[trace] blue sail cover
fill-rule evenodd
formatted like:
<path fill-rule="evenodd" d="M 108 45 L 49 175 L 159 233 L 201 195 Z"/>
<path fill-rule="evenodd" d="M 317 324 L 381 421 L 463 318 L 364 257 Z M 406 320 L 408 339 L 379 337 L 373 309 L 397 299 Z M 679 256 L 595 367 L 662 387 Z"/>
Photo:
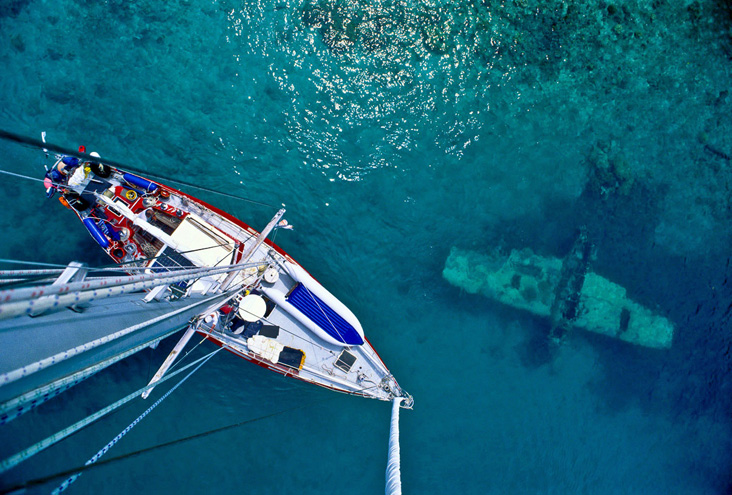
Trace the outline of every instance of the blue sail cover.
<path fill-rule="evenodd" d="M 287 301 L 311 320 L 327 333 L 335 339 L 347 345 L 361 345 L 364 343 L 363 339 L 356 329 L 325 303 L 306 288 L 303 284 L 299 283 L 294 288 L 287 297 Z"/>

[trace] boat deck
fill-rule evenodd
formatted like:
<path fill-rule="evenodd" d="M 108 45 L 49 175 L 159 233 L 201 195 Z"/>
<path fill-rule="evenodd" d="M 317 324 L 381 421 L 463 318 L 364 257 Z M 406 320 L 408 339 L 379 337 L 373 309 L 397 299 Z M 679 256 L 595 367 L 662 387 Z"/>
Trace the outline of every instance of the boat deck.
<path fill-rule="evenodd" d="M 176 296 L 214 293 L 238 288 L 242 294 L 224 311 L 219 311 L 213 323 L 199 323 L 199 330 L 241 357 L 279 373 L 343 392 L 388 400 L 403 393 L 387 368 L 365 338 L 357 319 L 349 310 L 280 248 L 261 239 L 259 232 L 235 218 L 183 193 L 129 174 L 114 173 L 106 179 L 83 179 L 73 190 L 91 204 L 90 210 L 76 212 L 95 238 L 120 233 L 119 240 L 102 247 L 116 261 L 144 267 L 156 272 L 174 270 L 183 267 L 223 267 L 247 263 L 234 273 L 203 276 L 191 282 L 169 287 L 166 293 L 177 292 Z M 255 314 L 243 314 L 239 309 L 244 299 L 258 308 Z M 89 216 L 96 219 L 100 234 L 88 225 Z M 144 190 L 139 187 L 140 182 L 147 185 Z"/>

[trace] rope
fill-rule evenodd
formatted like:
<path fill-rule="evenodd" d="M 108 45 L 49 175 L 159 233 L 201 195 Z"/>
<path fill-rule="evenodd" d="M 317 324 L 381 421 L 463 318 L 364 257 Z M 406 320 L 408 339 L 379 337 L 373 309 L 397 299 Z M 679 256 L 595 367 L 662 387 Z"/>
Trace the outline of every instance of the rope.
<path fill-rule="evenodd" d="M 188 436 L 148 447 L 122 455 L 97 462 L 93 464 L 87 464 L 70 469 L 40 478 L 24 482 L 20 485 L 9 488 L 4 491 L 0 491 L 0 493 L 11 493 L 22 489 L 40 485 L 59 478 L 84 472 L 144 454 L 183 443 L 212 435 L 257 422 L 300 409 L 333 400 L 337 397 L 330 397 L 328 398 L 315 401 L 254 418 Z"/>
<path fill-rule="evenodd" d="M 201 362 L 180 381 L 145 411 L 90 459 L 84 464 L 87 466 L 93 464 L 100 458 L 155 408 L 171 394 L 191 376 L 197 371 L 217 353 L 223 349 L 219 348 L 206 356 L 206 359 Z M 52 492 L 52 495 L 56 495 L 62 492 L 82 475 L 82 472 L 78 472 L 70 477 Z"/>
<path fill-rule="evenodd" d="M 153 286 L 165 283 L 173 283 L 200 275 L 205 276 L 213 276 L 239 270 L 251 266 L 251 263 L 242 263 L 215 267 L 202 266 L 200 267 L 194 266 L 170 275 L 160 272 L 146 273 L 139 275 L 120 276 L 116 278 L 111 277 L 105 280 L 72 282 L 59 285 L 43 285 L 10 291 L 0 291 L 0 302 L 5 303 L 35 299 L 41 296 L 62 295 L 77 292 L 90 291 L 134 284 L 143 284 L 153 282 Z M 143 289 L 149 287 L 141 285 L 136 289 Z"/>
<path fill-rule="evenodd" d="M 63 269 L 67 268 L 67 265 L 47 263 L 28 261 L 23 261 L 8 259 L 4 259 L 0 258 L 0 263 L 14 264 L 18 264 L 38 266 L 54 267 Z"/>
<path fill-rule="evenodd" d="M 116 168 L 178 184 L 219 195 L 248 202 L 253 204 L 270 208 L 275 208 L 274 205 L 256 201 L 236 195 L 219 191 L 194 184 L 164 177 L 104 158 L 96 157 L 68 148 L 63 147 L 50 143 L 0 129 L 0 139 L 11 141 L 30 146 L 37 149 L 48 150 L 68 156 L 72 156 L 84 161 L 100 163 Z M 9 172 L 6 173 L 33 180 L 42 180 Z"/>
<path fill-rule="evenodd" d="M 62 273 L 65 269 L 58 268 L 54 269 L 49 269 L 27 270 L 0 270 L 0 277 L 36 276 L 39 275 L 56 275 Z"/>
<path fill-rule="evenodd" d="M 162 254 L 158 256 L 137 259 L 130 261 L 112 265 L 104 265 L 101 267 L 94 269 L 94 271 L 103 271 L 111 269 L 116 269 L 124 271 L 128 271 L 130 269 L 138 269 L 146 270 L 151 269 L 151 267 L 141 266 L 125 266 L 132 263 L 138 264 L 141 263 L 146 263 L 160 258 L 164 258 L 167 254 Z M 179 254 L 187 254 L 216 248 L 222 246 L 220 243 L 208 246 L 183 251 L 181 250 L 174 250 Z M 178 265 L 179 266 L 171 267 L 165 266 L 164 268 L 173 270 L 190 268 L 191 267 Z M 241 266 L 241 263 L 237 263 L 238 266 Z M 252 266 L 257 266 L 253 263 L 251 263 Z M 161 267 L 152 267 L 157 268 Z"/>
<path fill-rule="evenodd" d="M 183 281 L 199 278 L 199 276 L 216 275 L 240 269 L 236 264 L 231 266 L 212 269 L 208 268 L 192 269 L 171 274 L 161 273 L 156 273 L 115 278 L 106 278 L 54 285 L 46 285 L 4 290 L 0 291 L 0 319 L 35 312 L 51 308 L 58 308 L 98 299 L 108 298 Z"/>
<path fill-rule="evenodd" d="M 0 173 L 24 179 L 44 183 L 45 186 L 45 179 L 40 179 L 36 177 L 33 177 L 8 171 L 0 169 Z M 68 187 L 66 184 L 54 181 L 49 178 L 50 183 L 58 188 L 63 188 L 64 190 Z M 92 181 L 96 183 L 100 183 L 100 181 L 92 179 Z"/>
<path fill-rule="evenodd" d="M 36 284 L 42 282 L 46 282 L 50 283 L 54 281 L 58 277 L 55 275 L 47 276 L 41 275 L 36 276 L 27 276 L 23 278 L 13 279 L 7 278 L 3 275 L 0 279 L 0 290 L 5 290 L 17 287 L 21 287 L 26 286 L 29 284 Z"/>
<path fill-rule="evenodd" d="M 52 275 L 56 275 L 64 271 L 62 269 L 56 269 L 52 270 L 19 270 L 15 271 L 7 270 L 0 270 L 0 291 L 14 287 L 37 283 L 47 280 L 52 280 Z M 123 266 L 107 265 L 109 266 L 95 268 L 87 267 L 89 274 L 104 272 L 131 274 L 134 272 L 143 272 L 151 270 L 156 274 L 172 274 L 186 270 L 190 270 L 191 266 L 164 266 L 151 268 L 144 266 Z M 88 282 L 101 281 L 104 277 L 87 276 L 84 280 Z M 210 246 L 189 251 L 182 251 L 179 253 L 184 254 L 188 252 L 210 249 Z M 139 263 L 159 258 L 155 257 L 147 260 L 136 260 L 129 263 Z M 16 275 L 25 277 L 24 278 L 12 279 L 5 278 Z M 251 263 L 243 266 L 257 266 L 261 263 Z M 32 272 L 36 272 L 39 274 L 31 276 Z M 46 271 L 50 275 L 43 275 Z M 191 280 L 197 281 L 201 277 Z M 237 266 L 242 267 L 239 263 Z"/>
<path fill-rule="evenodd" d="M 16 466 L 25 460 L 55 444 L 125 404 L 137 397 L 150 388 L 147 384 L 146 386 L 130 394 L 125 397 L 70 426 L 31 446 L 16 454 L 7 458 L 0 463 L 0 474 Z M 164 377 L 159 381 L 155 385 L 167 380 L 206 359 L 208 355 L 193 362 L 181 369 Z M 221 349 L 217 349 L 213 352 L 217 352 Z"/>
<path fill-rule="evenodd" d="M 43 183 L 44 181 L 45 180 L 41 179 L 24 175 L 3 170 L 0 169 L 0 173 L 17 177 L 33 181 L 35 181 Z"/>
<path fill-rule="evenodd" d="M 386 480 L 385 495 L 402 495 L 401 484 L 400 459 L 399 428 L 399 414 L 400 404 L 404 399 L 401 397 L 395 397 L 393 402 L 390 430 L 388 460 L 386 472 Z"/>
<path fill-rule="evenodd" d="M 0 425 L 4 424 L 50 399 L 118 361 L 138 352 L 149 346 L 157 343 L 175 333 L 180 331 L 180 327 L 152 340 L 139 345 L 90 367 L 23 394 L 0 405 Z"/>
<path fill-rule="evenodd" d="M 208 339 L 208 337 L 204 336 L 195 346 L 188 351 L 172 365 L 168 371 L 169 372 L 173 370 L 185 361 L 185 360 L 191 353 L 195 351 L 195 349 Z M 148 372 L 148 377 L 149 375 L 149 370 Z"/>

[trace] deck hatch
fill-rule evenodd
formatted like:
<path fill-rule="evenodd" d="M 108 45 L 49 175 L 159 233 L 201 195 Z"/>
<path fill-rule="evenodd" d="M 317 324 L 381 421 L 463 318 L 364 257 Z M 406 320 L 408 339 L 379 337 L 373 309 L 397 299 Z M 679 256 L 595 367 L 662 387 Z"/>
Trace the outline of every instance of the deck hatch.
<path fill-rule="evenodd" d="M 356 356 L 344 349 L 341 353 L 336 362 L 334 366 L 346 373 L 348 373 L 356 360 Z"/>

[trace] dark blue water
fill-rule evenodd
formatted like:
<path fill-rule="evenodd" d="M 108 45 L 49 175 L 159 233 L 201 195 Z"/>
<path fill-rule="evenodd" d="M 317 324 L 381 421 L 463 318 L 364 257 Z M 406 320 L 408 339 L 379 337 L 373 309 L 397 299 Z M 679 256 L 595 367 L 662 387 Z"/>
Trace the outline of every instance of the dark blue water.
<path fill-rule="evenodd" d="M 15 0 L 0 4 L 0 127 L 74 147 L 83 144 L 103 155 L 149 171 L 241 195 L 272 205 L 286 204 L 294 232 L 281 232 L 275 240 L 354 310 L 368 337 L 417 405 L 402 415 L 402 480 L 407 493 L 727 493 L 732 483 L 729 250 L 731 235 L 730 11 L 724 4 L 704 1 L 573 3 L 531 0 L 468 2 L 334 1 L 307 2 L 161 1 L 52 2 Z M 301 405 L 298 410 L 91 470 L 72 486 L 73 493 L 378 493 L 383 490 L 389 415 L 388 404 L 342 396 L 276 376 L 222 352 L 197 373 L 106 455 L 114 456 Z M 575 331 L 557 351 L 546 348 L 546 322 L 447 285 L 440 273 L 452 245 L 476 250 L 528 247 L 544 255 L 563 256 L 580 226 L 585 226 L 598 249 L 594 270 L 627 288 L 629 296 L 672 320 L 677 328 L 670 350 L 650 350 Z M 106 263 L 72 214 L 45 198 L 40 185 L 6 177 L 1 181 L 0 253 L 3 257 L 52 262 Z M 109 369 L 0 431 L 0 452 L 8 455 L 143 386 L 175 342 L 167 342 Z M 148 406 L 138 401 L 0 478 L 4 488 L 81 465 Z M 5 143 L 1 169 L 42 177 L 43 154 Z M 261 229 L 276 209 L 191 191 Z M 199 357 L 213 348 L 205 343 L 193 352 Z M 54 482 L 33 488 L 47 494 Z"/>

